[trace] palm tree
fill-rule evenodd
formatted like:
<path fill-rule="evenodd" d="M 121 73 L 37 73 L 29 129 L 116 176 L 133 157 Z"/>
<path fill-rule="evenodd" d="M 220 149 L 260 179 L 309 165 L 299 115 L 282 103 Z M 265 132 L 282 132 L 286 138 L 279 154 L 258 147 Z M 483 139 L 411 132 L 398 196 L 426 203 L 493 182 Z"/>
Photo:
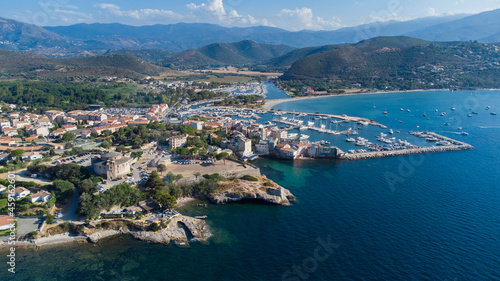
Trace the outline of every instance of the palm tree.
<path fill-rule="evenodd" d="M 201 177 L 201 173 L 200 172 L 195 172 L 197 173 L 194 173 L 195 178 L 196 176 L 196 181 L 200 175 Z"/>

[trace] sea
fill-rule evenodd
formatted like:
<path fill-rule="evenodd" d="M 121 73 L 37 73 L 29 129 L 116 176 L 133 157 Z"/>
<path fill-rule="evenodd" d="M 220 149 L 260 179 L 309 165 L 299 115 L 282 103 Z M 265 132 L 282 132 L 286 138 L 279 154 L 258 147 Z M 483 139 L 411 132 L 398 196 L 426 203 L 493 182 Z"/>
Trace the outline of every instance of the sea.
<path fill-rule="evenodd" d="M 198 207 L 194 204 L 180 208 L 186 215 L 206 215 L 213 235 L 207 243 L 191 241 L 189 248 L 160 245 L 139 241 L 127 236 L 108 238 L 96 244 L 68 244 L 35 249 L 17 249 L 16 274 L 7 273 L 6 250 L 0 251 L 0 280 L 277 280 L 434 280 L 451 281 L 474 280 L 500 280 L 500 116 L 489 114 L 500 111 L 500 91 L 434 91 L 370 94 L 291 101 L 274 106 L 284 111 L 330 113 L 366 117 L 394 129 L 394 137 L 406 139 L 410 130 L 428 130 L 474 145 L 474 150 L 351 161 L 322 160 L 280 161 L 261 158 L 254 162 L 266 176 L 291 191 L 298 199 L 290 206 L 278 206 L 254 202 Z M 360 128 L 359 133 L 369 137 L 388 130 L 372 126 Z M 344 144 L 346 136 L 330 136 L 331 142 Z"/>

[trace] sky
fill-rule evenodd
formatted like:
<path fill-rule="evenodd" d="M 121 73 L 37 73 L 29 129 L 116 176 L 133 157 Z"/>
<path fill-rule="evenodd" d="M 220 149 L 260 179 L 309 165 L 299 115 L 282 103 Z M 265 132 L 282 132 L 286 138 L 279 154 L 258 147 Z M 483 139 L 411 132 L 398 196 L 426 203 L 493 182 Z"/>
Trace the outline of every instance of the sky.
<path fill-rule="evenodd" d="M 333 0 L 179 0 L 70 0 L 26 0 L 18 1 L 0 0 L 1 5 L 0 16 L 42 26 L 70 25 L 80 23 L 119 23 L 138 26 L 142 25 L 163 24 L 171 24 L 181 22 L 192 22 L 211 23 L 227 26 L 237 26 L 242 27 L 263 25 L 281 28 L 294 31 L 307 29 L 312 30 L 330 30 L 377 21 L 397 20 L 401 21 L 430 16 L 440 16 L 467 13 L 472 14 L 500 8 L 500 1 L 496 0 L 370 0 L 345 1 Z"/>

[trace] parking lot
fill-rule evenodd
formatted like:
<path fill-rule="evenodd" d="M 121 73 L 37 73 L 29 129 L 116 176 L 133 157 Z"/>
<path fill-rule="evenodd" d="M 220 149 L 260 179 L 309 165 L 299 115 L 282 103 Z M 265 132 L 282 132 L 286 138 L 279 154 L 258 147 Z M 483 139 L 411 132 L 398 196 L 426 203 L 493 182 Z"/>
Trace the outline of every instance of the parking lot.
<path fill-rule="evenodd" d="M 36 231 L 39 227 L 41 225 L 43 216 L 33 216 L 35 217 L 17 218 L 18 230 L 18 235 L 25 235 L 33 231 Z"/>
<path fill-rule="evenodd" d="M 92 153 L 86 152 L 88 153 L 83 153 L 75 156 L 65 157 L 52 162 L 53 163 L 50 164 L 55 165 L 63 163 L 75 163 L 79 164 L 83 166 L 87 166 L 90 165 L 91 161 L 90 161 L 93 156 L 99 155 L 101 154 L 96 153 Z"/>

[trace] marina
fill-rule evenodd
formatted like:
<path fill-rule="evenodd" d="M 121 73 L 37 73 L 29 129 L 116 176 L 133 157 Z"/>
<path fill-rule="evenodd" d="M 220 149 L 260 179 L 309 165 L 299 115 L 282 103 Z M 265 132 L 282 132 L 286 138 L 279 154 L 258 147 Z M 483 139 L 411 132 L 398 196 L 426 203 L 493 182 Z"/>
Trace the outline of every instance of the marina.
<path fill-rule="evenodd" d="M 433 132 L 409 132 L 413 135 L 427 139 L 431 138 L 437 142 L 440 142 L 435 146 L 421 147 L 417 147 L 409 145 L 403 146 L 393 147 L 387 150 L 386 149 L 370 151 L 364 150 L 355 152 L 341 153 L 338 158 L 342 160 L 355 160 L 386 157 L 393 156 L 397 156 L 414 154 L 431 153 L 451 151 L 467 150 L 474 149 L 472 145 L 449 138 Z"/>

